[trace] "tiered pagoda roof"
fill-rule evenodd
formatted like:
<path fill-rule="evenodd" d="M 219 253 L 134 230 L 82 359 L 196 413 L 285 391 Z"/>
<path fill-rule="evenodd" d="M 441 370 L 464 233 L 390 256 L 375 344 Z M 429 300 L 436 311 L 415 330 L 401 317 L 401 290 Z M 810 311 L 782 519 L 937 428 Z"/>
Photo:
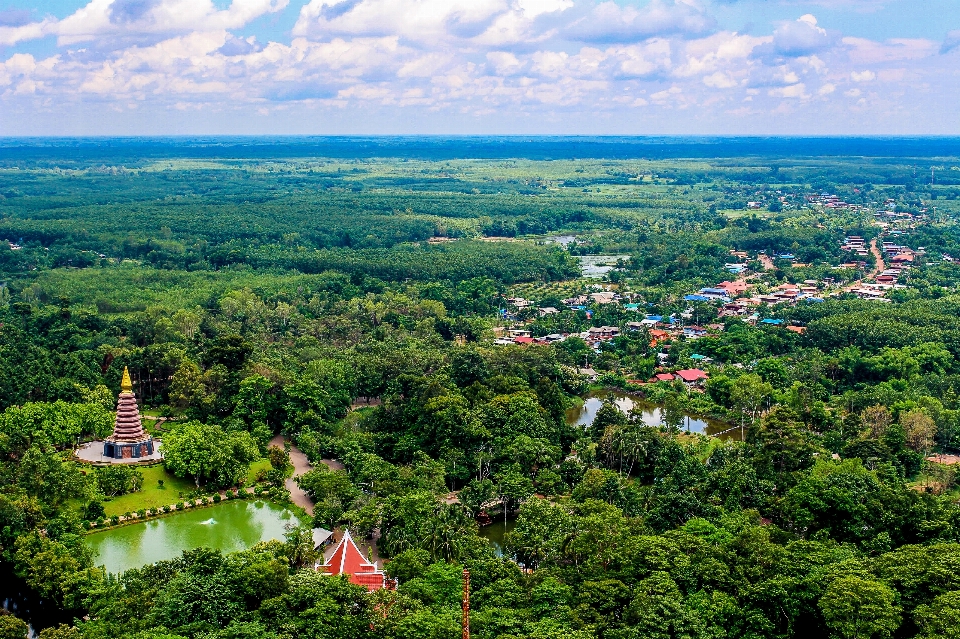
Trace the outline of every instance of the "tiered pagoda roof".
<path fill-rule="evenodd" d="M 128 369 L 125 366 L 121 383 L 121 392 L 119 396 L 115 421 L 115 429 L 108 441 L 123 442 L 140 442 L 150 439 L 149 435 L 144 431 L 141 420 Z"/>
<path fill-rule="evenodd" d="M 319 567 L 328 574 L 336 576 L 337 575 L 346 574 L 352 583 L 366 587 L 370 592 L 384 588 L 393 589 L 397 586 L 395 581 L 388 578 L 384 572 L 378 569 L 376 564 L 366 560 L 350 535 L 349 531 L 345 531 L 344 535 L 328 561 Z"/>

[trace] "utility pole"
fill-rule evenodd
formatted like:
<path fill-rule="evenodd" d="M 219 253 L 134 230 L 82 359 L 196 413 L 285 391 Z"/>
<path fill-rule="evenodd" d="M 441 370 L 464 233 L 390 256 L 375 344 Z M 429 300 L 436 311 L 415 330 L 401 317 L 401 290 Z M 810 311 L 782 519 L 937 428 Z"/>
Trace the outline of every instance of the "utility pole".
<path fill-rule="evenodd" d="M 469 570 L 463 569 L 463 578 L 462 625 L 462 639 L 470 639 L 469 613 L 470 609 L 470 604 L 469 600 L 470 594 L 470 575 Z"/>

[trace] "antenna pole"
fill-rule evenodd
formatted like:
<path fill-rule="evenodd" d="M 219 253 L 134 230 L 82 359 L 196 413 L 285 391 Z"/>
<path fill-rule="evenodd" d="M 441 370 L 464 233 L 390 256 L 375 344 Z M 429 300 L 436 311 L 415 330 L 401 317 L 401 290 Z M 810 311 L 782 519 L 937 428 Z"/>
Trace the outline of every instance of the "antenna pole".
<path fill-rule="evenodd" d="M 462 639 L 470 639 L 469 613 L 470 609 L 470 575 L 469 570 L 463 569 L 463 595 L 462 608 L 463 612 L 462 621 Z"/>

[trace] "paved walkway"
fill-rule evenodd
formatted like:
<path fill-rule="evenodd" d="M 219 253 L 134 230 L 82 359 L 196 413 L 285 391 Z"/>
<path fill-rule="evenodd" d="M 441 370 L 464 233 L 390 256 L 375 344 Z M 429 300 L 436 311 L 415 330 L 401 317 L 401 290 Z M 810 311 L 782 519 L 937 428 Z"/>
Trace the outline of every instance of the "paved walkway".
<path fill-rule="evenodd" d="M 302 507 L 305 511 L 311 515 L 313 514 L 313 504 L 306 492 L 297 485 L 294 479 L 308 472 L 313 468 L 305 454 L 296 447 L 291 445 L 289 456 L 290 462 L 294 469 L 293 476 L 285 480 L 285 485 L 290 494 L 291 501 L 296 505 Z M 268 443 L 272 446 L 276 446 L 283 448 L 287 440 L 281 435 L 277 435 Z"/>

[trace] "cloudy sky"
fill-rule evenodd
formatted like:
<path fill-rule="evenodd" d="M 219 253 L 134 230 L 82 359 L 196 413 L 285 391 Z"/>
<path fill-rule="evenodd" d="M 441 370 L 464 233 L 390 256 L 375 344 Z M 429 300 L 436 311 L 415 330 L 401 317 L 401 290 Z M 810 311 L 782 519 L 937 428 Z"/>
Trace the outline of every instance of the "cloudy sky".
<path fill-rule="evenodd" d="M 499 134 L 960 134 L 960 0 L 0 0 L 0 135 L 396 133 Z"/>

